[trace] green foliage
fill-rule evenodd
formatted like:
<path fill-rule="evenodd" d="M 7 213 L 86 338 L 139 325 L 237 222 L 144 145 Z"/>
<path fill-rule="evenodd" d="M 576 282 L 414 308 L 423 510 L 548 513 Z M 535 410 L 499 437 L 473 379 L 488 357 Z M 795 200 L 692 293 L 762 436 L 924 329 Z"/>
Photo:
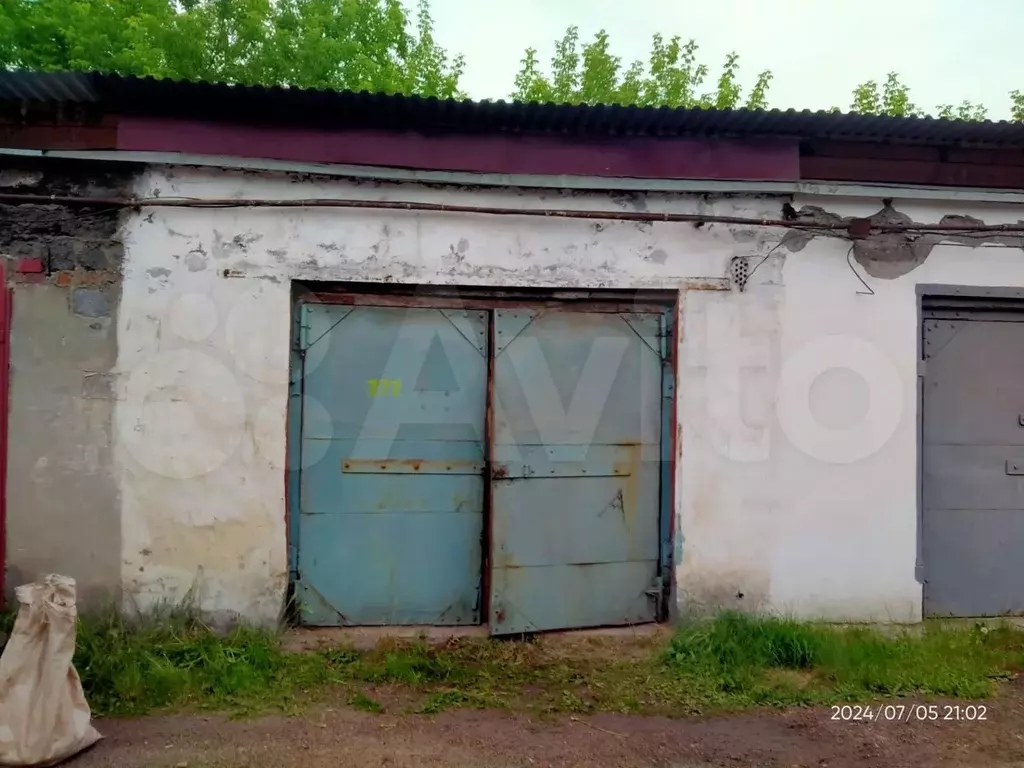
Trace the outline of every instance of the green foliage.
<path fill-rule="evenodd" d="M 864 628 L 848 629 L 731 614 L 680 628 L 667 644 L 655 637 L 582 639 L 568 644 L 543 639 L 518 643 L 469 638 L 434 647 L 422 642 L 385 641 L 367 652 L 344 647 L 304 653 L 288 653 L 276 634 L 241 627 L 219 635 L 183 613 L 154 616 L 130 627 L 112 614 L 104 618 L 80 619 L 75 660 L 89 704 L 97 715 L 139 715 L 154 710 L 210 710 L 241 714 L 296 710 L 326 696 L 371 713 L 385 711 L 374 690 L 396 692 L 411 705 L 405 710 L 431 714 L 455 707 L 517 709 L 544 713 L 609 711 L 681 714 L 725 708 L 870 701 L 884 696 L 935 695 L 969 698 L 990 696 L 995 682 L 1024 664 L 1024 632 L 1011 626 L 928 627 L 916 634 L 887 634 Z"/>
<path fill-rule="evenodd" d="M 542 70 L 535 47 L 526 50 L 510 98 L 518 101 L 578 104 L 614 104 L 648 106 L 733 108 L 739 106 L 763 109 L 767 103 L 767 91 L 773 75 L 769 72 L 760 73 L 744 104 L 738 77 L 738 54 L 728 54 L 713 91 L 702 91 L 709 72 L 708 67 L 697 62 L 698 45 L 692 40 L 685 43 L 678 36 L 666 41 L 660 33 L 653 36 L 647 67 L 638 60 L 624 67 L 622 59 L 611 52 L 610 39 L 606 30 L 599 31 L 592 40 L 581 45 L 578 27 L 572 26 L 556 43 L 548 74 Z"/>
<path fill-rule="evenodd" d="M 581 42 L 578 27 L 572 25 L 554 46 L 554 53 L 547 71 L 543 68 L 536 48 L 526 49 L 510 98 L 523 102 L 717 108 L 730 109 L 742 106 L 751 109 L 768 108 L 768 90 L 773 78 L 771 71 L 760 72 L 745 99 L 739 77 L 739 56 L 735 53 L 728 54 L 713 88 L 707 90 L 708 66 L 697 61 L 698 47 L 693 39 L 684 43 L 679 36 L 666 41 L 661 34 L 654 34 L 647 63 L 635 61 L 625 67 L 621 58 L 612 53 L 609 34 L 602 29 L 588 42 Z M 866 81 L 854 89 L 850 111 L 862 114 L 909 117 L 926 115 L 925 111 L 911 100 L 910 91 L 895 72 L 890 72 L 884 82 Z M 987 115 L 986 106 L 965 101 L 958 105 L 938 105 L 937 113 L 940 118 L 964 120 L 985 120 Z M 1013 91 L 1013 120 L 1024 120 L 1024 91 Z"/>
<path fill-rule="evenodd" d="M 316 689 L 351 684 L 391 684 L 415 688 L 446 686 L 465 681 L 470 672 L 456 655 L 420 643 L 384 645 L 374 651 L 361 653 L 349 648 L 335 648 L 315 653 L 288 653 L 276 634 L 240 626 L 226 634 L 217 634 L 184 611 L 155 614 L 139 624 L 127 625 L 113 613 L 98 617 L 80 617 L 74 662 L 93 712 L 98 715 L 138 715 L 158 709 L 208 709 L 242 713 L 290 709 Z M 366 711 L 384 711 L 381 705 L 359 688 L 348 699 L 351 706 Z M 437 711 L 470 699 L 463 695 L 442 697 L 433 705 Z M 12 623 L 12 615 L 4 615 L 4 625 Z"/>
<path fill-rule="evenodd" d="M 0 67 L 38 70 L 89 70 L 206 81 L 418 94 L 442 97 L 462 96 L 458 83 L 463 71 L 462 57 L 453 58 L 435 42 L 428 2 L 420 0 L 414 24 L 399 0 L 183 0 L 106 0 L 97 3 L 78 0 L 5 0 L 0 6 Z"/>
<path fill-rule="evenodd" d="M 412 94 L 444 98 L 465 96 L 459 88 L 465 61 L 437 44 L 428 0 L 419 0 L 414 16 L 397 0 L 3 0 L 0 4 L 0 68 L 40 70 L 88 70 L 205 81 Z M 696 41 L 654 34 L 647 62 L 624 63 L 612 50 L 609 34 L 603 30 L 583 43 L 575 25 L 558 41 L 546 72 L 534 47 L 525 51 L 511 97 L 524 102 L 718 108 L 767 108 L 772 72 L 760 72 L 747 94 L 740 85 L 739 55 L 728 54 L 717 77 L 709 81 L 709 66 L 698 62 Z M 924 115 L 896 73 L 890 73 L 883 84 L 870 80 L 855 88 L 850 109 L 858 113 L 897 116 Z M 981 104 L 938 105 L 938 117 L 966 120 L 984 120 L 988 110 Z M 1010 93 L 1012 119 L 1024 121 L 1024 90 Z"/>
<path fill-rule="evenodd" d="M 877 81 L 867 81 L 854 89 L 850 111 L 862 114 L 907 117 L 926 117 L 927 113 L 911 101 L 909 87 L 900 81 L 898 73 L 890 72 L 880 90 Z M 936 116 L 942 119 L 974 121 L 981 121 L 987 119 L 988 111 L 986 106 L 965 100 L 958 105 L 941 104 L 936 107 Z M 1024 91 L 1013 91 L 1009 94 L 1011 99 L 1011 120 L 1024 121 Z"/>
<path fill-rule="evenodd" d="M 824 634 L 811 626 L 790 620 L 760 619 L 739 614 L 727 613 L 706 624 L 698 624 L 679 631 L 670 644 L 668 658 L 669 664 L 679 667 L 707 665 L 723 669 L 768 668 L 807 669 L 820 658 Z"/>
<path fill-rule="evenodd" d="M 373 663 L 368 664 L 365 659 L 361 659 L 354 664 L 351 669 L 353 675 L 361 680 L 374 683 L 395 683 L 413 686 L 458 682 L 464 679 L 466 672 L 456 661 L 452 655 L 440 653 L 422 644 L 415 644 L 388 650 L 374 659 Z"/>
<path fill-rule="evenodd" d="M 98 619 L 80 619 L 74 660 L 90 705 L 95 713 L 102 715 L 142 714 L 152 709 L 194 704 L 219 708 L 243 709 L 281 685 L 289 667 L 289 660 L 273 636 L 241 627 L 225 636 L 218 636 L 199 623 L 184 616 L 155 617 L 144 625 L 128 627 L 112 614 Z"/>
<path fill-rule="evenodd" d="M 357 691 L 350 700 L 350 705 L 357 709 L 377 714 L 385 712 L 383 706 L 378 702 L 361 691 Z"/>
<path fill-rule="evenodd" d="M 680 674 L 738 702 L 756 703 L 779 699 L 780 703 L 856 700 L 880 695 L 899 696 L 919 693 L 971 698 L 991 695 L 993 679 L 1004 676 L 1024 658 L 1024 633 L 1005 625 L 990 631 L 985 627 L 928 627 L 919 635 L 904 633 L 890 636 L 867 628 L 844 629 L 777 619 L 756 618 L 737 614 L 723 614 L 710 622 L 687 627 L 677 632 L 666 653 L 666 663 Z M 797 686 L 792 679 L 772 677 L 779 671 L 803 673 Z"/>
<path fill-rule="evenodd" d="M 435 692 L 429 695 L 417 712 L 424 714 L 437 714 L 447 709 L 467 706 L 476 703 L 475 697 L 456 689 L 450 689 Z"/>
<path fill-rule="evenodd" d="M 852 112 L 871 115 L 906 116 L 923 116 L 923 112 L 909 100 L 909 88 L 900 82 L 898 74 L 894 72 L 890 72 L 880 91 L 877 81 L 868 81 L 858 86 L 853 93 L 853 101 L 850 108 Z"/>
<path fill-rule="evenodd" d="M 952 105 L 939 105 L 937 108 L 937 117 L 944 119 L 975 121 L 984 121 L 987 117 L 987 108 L 981 104 L 974 104 L 965 100 L 955 107 Z"/>

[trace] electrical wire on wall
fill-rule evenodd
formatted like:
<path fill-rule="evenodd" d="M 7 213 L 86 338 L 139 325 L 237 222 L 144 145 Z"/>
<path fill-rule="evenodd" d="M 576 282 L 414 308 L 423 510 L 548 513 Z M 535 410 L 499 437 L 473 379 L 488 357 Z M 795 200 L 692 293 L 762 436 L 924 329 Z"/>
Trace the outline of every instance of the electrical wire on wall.
<path fill-rule="evenodd" d="M 846 256 L 847 263 L 851 270 L 866 290 L 862 291 L 857 291 L 858 295 L 875 295 L 874 291 L 857 271 L 852 262 L 852 256 L 855 246 L 848 234 L 840 231 L 832 230 L 819 230 L 805 229 L 804 232 L 813 236 L 831 237 L 852 242 Z M 759 268 L 782 246 L 786 244 L 787 239 L 783 236 L 743 277 L 743 281 L 737 284 L 742 293 L 750 279 Z"/>
<path fill-rule="evenodd" d="M 696 227 L 715 223 L 729 225 L 777 228 L 810 236 L 833 237 L 848 241 L 867 238 L 876 233 L 900 233 L 909 235 L 982 240 L 1001 234 L 1024 236 L 1024 222 L 990 225 L 974 223 L 958 224 L 875 223 L 868 219 L 853 219 L 820 223 L 798 219 L 790 207 L 783 209 L 784 218 L 777 219 L 701 214 L 640 211 L 614 211 L 535 208 L 512 208 L 472 205 L 461 205 L 406 201 L 315 198 L 311 199 L 167 198 L 112 198 L 81 196 L 54 196 L 0 192 L 0 205 L 31 204 L 45 206 L 64 206 L 90 209 L 78 212 L 75 216 L 99 216 L 118 208 L 138 209 L 160 207 L 191 208 L 335 208 L 509 216 L 662 223 L 689 223 Z M 756 271 L 788 240 L 784 235 L 752 269 L 747 270 L 745 258 L 742 265 L 733 262 L 734 280 L 742 292 Z M 871 295 L 875 293 L 853 265 L 852 257 L 855 244 L 851 245 L 846 257 L 849 267 L 866 290 L 858 291 L 858 295 Z"/>
<path fill-rule="evenodd" d="M 542 208 L 516 208 L 432 203 L 412 201 L 374 200 L 320 198 L 306 199 L 257 199 L 223 198 L 218 199 L 157 197 L 151 198 L 111 198 L 80 196 L 55 196 L 21 193 L 0 193 L 0 203 L 99 207 L 106 206 L 138 209 L 147 207 L 210 208 L 344 208 L 489 215 L 534 216 L 571 219 L 705 224 L 712 223 L 781 228 L 816 234 L 848 237 L 851 226 L 863 221 L 817 223 L 796 219 L 780 219 L 666 212 L 581 210 Z M 975 236 L 993 235 L 997 233 L 1024 234 L 1024 222 L 992 225 L 978 224 L 959 224 L 867 223 L 871 232 Z"/>
<path fill-rule="evenodd" d="M 747 283 L 757 270 L 761 266 L 786 242 L 784 237 L 771 248 L 768 252 L 746 275 L 742 283 L 739 287 L 740 291 L 743 292 Z"/>

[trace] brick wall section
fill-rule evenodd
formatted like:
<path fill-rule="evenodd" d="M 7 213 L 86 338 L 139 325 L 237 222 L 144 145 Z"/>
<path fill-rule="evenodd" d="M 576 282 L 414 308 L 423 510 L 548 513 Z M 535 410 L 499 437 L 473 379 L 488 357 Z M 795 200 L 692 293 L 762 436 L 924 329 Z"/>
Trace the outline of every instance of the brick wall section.
<path fill-rule="evenodd" d="M 8 273 L 13 281 L 27 283 L 52 282 L 67 288 L 79 285 L 108 286 L 115 284 L 120 270 L 123 251 L 119 233 L 123 211 L 115 208 L 73 208 L 57 205 L 22 205 L 0 204 L 0 253 L 7 261 Z M 129 196 L 136 169 L 132 167 L 46 160 L 19 162 L 16 166 L 6 162 L 0 168 L 0 192 L 40 195 L 116 197 Z"/>

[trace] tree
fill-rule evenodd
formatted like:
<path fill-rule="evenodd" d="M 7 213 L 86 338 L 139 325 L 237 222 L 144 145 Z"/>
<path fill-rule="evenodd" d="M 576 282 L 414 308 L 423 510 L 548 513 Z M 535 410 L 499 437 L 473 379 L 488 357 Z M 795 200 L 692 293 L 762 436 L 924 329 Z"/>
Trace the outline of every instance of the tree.
<path fill-rule="evenodd" d="M 95 3 L 78 0 L 4 0 L 0 5 L 0 67 L 42 70 L 90 70 L 207 81 L 419 94 L 444 98 L 461 95 L 459 81 L 463 71 L 462 57 L 451 57 L 433 38 L 433 24 L 427 0 L 420 0 L 414 23 L 399 0 L 104 0 Z"/>
<path fill-rule="evenodd" d="M 661 34 L 654 34 L 647 66 L 637 60 L 624 68 L 621 58 L 611 53 L 608 33 L 601 29 L 592 40 L 581 45 L 578 27 L 572 26 L 556 44 L 548 75 L 541 70 L 536 48 L 527 49 L 516 77 L 511 98 L 518 101 L 578 104 L 617 104 L 647 106 L 735 108 L 741 104 L 743 93 L 737 77 L 739 56 L 734 53 L 728 55 L 713 90 L 701 91 L 709 72 L 707 65 L 697 63 L 698 46 L 692 39 L 684 44 L 679 36 L 666 41 Z M 743 106 L 763 109 L 767 103 L 767 92 L 772 76 L 768 71 L 760 73 Z"/>
<path fill-rule="evenodd" d="M 981 104 L 974 104 L 966 100 L 954 107 L 953 105 L 939 105 L 937 108 L 937 117 L 945 119 L 983 121 L 987 119 L 987 108 Z"/>
<path fill-rule="evenodd" d="M 909 100 L 909 88 L 900 82 L 897 73 L 891 71 L 882 87 L 880 93 L 877 81 L 868 81 L 858 86 L 853 93 L 853 101 L 850 107 L 851 112 L 864 114 L 898 116 L 923 116 L 923 111 Z"/>
<path fill-rule="evenodd" d="M 637 61 L 625 67 L 621 58 L 612 54 L 608 32 L 600 30 L 591 41 L 581 44 L 578 27 L 572 26 L 556 43 L 548 72 L 543 71 L 536 48 L 526 49 L 510 98 L 517 101 L 580 104 L 611 104 L 645 106 L 692 107 L 728 109 L 742 106 L 752 109 L 767 109 L 767 95 L 773 76 L 769 70 L 760 73 L 745 100 L 739 81 L 739 56 L 733 52 L 727 56 L 713 89 L 702 91 L 709 72 L 707 65 L 697 63 L 698 46 L 692 39 L 684 44 L 679 36 L 667 41 L 659 34 L 654 34 L 647 64 Z M 895 72 L 890 72 L 883 84 L 873 80 L 858 85 L 852 95 L 850 111 L 863 114 L 894 116 L 926 116 L 926 112 L 910 98 L 910 90 Z M 957 105 L 945 104 L 935 107 L 939 118 L 966 120 L 985 120 L 987 115 L 986 106 L 965 101 Z M 1011 92 L 1013 120 L 1024 121 L 1024 94 L 1024 90 Z M 834 107 L 828 111 L 841 112 L 840 108 Z"/>
<path fill-rule="evenodd" d="M 897 73 L 889 72 L 880 92 L 877 81 L 868 81 L 855 88 L 850 110 L 856 113 L 874 115 L 928 117 L 924 111 L 910 100 L 909 87 L 901 82 Z M 970 120 L 985 120 L 987 116 L 987 108 L 981 104 L 975 104 L 966 100 L 957 105 L 945 104 L 936 106 L 937 117 L 945 119 Z M 1019 115 L 1013 119 L 1022 119 Z"/>
<path fill-rule="evenodd" d="M 87 4 L 70 0 L 14 0 L 0 5 L 0 25 L 4 30 L 4 42 L 0 52 L 4 66 L 39 70 L 58 69 L 81 69 L 93 66 L 133 74 L 143 74 L 161 69 L 164 60 L 159 50 L 162 25 L 171 21 L 171 7 L 165 0 L 142 0 Z"/>
<path fill-rule="evenodd" d="M 415 14 L 410 14 L 399 0 L 0 0 L 0 68 L 43 70 L 96 70 L 131 75 L 220 82 L 411 94 L 444 98 L 464 96 L 459 87 L 465 61 L 437 44 L 428 0 L 419 0 Z M 709 66 L 699 62 L 696 41 L 654 34 L 647 61 L 627 64 L 613 53 L 609 34 L 603 30 L 584 43 L 574 25 L 557 42 L 546 72 L 534 47 L 526 50 L 514 82 L 513 99 L 528 102 L 717 108 L 767 109 L 772 72 L 760 72 L 747 94 L 741 85 L 737 53 L 727 55 L 716 78 L 709 81 Z M 882 83 L 870 79 L 853 90 L 851 112 L 895 116 L 924 116 L 924 110 L 910 99 L 910 90 L 894 72 Z M 984 105 L 966 102 L 936 106 L 937 117 L 981 121 L 988 114 Z M 1012 119 L 1024 122 L 1024 89 L 1010 93 Z"/>

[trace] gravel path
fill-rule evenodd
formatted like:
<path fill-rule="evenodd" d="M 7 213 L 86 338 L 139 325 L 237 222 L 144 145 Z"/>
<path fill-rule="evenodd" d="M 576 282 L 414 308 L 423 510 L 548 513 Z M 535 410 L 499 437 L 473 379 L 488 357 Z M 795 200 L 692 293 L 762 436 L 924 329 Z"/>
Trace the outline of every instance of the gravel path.
<path fill-rule="evenodd" d="M 832 719 L 831 710 L 813 709 L 682 719 L 613 715 L 556 718 L 546 722 L 498 711 L 449 711 L 433 717 L 418 715 L 373 715 L 341 707 L 312 709 L 301 717 L 270 717 L 248 720 L 230 720 L 218 717 L 175 716 L 99 721 L 98 727 L 106 738 L 92 750 L 69 764 L 75 768 L 319 768 L 323 767 L 458 768 L 669 766 L 676 768 L 802 766 L 822 768 L 906 767 L 911 768 L 1024 766 L 1024 685 L 1013 683 L 997 698 L 984 703 L 987 720 L 979 722 L 956 721 L 954 709 L 947 712 L 952 719 L 932 722 L 846 722 Z"/>

